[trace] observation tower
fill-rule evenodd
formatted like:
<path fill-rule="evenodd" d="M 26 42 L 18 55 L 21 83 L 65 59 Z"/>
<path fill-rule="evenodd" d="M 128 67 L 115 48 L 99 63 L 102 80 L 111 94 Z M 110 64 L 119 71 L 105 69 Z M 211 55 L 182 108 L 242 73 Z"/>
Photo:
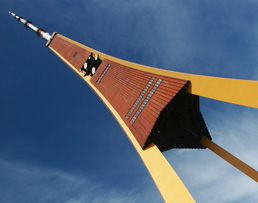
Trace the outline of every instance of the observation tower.
<path fill-rule="evenodd" d="M 132 143 L 148 170 L 159 190 L 163 198 L 167 202 L 195 202 L 191 195 L 171 166 L 164 157 L 161 152 L 175 148 L 188 148 L 209 149 L 237 168 L 258 183 L 258 172 L 231 154 L 214 143 L 206 126 L 199 107 L 199 98 L 200 96 L 251 107 L 258 108 L 258 81 L 252 81 L 212 77 L 182 73 L 170 71 L 149 67 L 119 59 L 100 52 L 70 39 L 57 33 L 50 34 L 44 30 L 35 26 L 29 21 L 11 12 L 8 12 L 16 19 L 35 32 L 39 36 L 47 41 L 46 46 L 64 62 L 90 87 L 103 102 L 113 115 Z"/>

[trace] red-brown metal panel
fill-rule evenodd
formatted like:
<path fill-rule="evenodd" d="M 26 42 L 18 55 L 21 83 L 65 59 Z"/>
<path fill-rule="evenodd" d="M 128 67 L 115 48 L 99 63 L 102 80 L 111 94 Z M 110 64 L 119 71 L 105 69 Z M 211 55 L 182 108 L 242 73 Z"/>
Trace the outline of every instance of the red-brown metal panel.
<path fill-rule="evenodd" d="M 103 60 L 95 75 L 91 79 L 92 84 L 104 95 L 120 115 L 134 135 L 138 142 L 143 147 L 155 123 L 161 112 L 165 107 L 173 98 L 187 83 L 187 81 L 179 79 L 162 76 L 155 74 L 142 71 L 126 66 L 117 63 L 106 59 Z M 105 73 L 105 69 L 109 66 L 108 70 Z"/>
<path fill-rule="evenodd" d="M 68 61 L 78 70 L 82 67 L 88 57 L 89 57 L 90 53 L 90 52 L 70 42 L 65 40 L 62 38 L 58 37 L 58 35 L 56 35 L 52 40 L 50 44 L 49 43 L 49 47 L 53 48 L 56 51 L 61 55 Z"/>

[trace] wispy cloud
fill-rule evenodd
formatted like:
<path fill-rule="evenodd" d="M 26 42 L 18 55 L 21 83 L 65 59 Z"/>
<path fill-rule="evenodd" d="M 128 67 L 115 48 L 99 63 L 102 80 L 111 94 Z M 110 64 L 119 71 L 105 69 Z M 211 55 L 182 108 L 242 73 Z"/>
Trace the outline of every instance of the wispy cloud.
<path fill-rule="evenodd" d="M 32 165 L 17 161 L 9 162 L 1 159 L 0 161 L 1 183 L 5 183 L 0 185 L 0 201 L 3 202 L 62 202 L 71 203 L 90 202 L 95 203 L 110 202 L 138 202 L 134 194 L 124 192 L 108 186 L 103 183 L 92 180 L 88 177 L 84 177 L 73 174 L 60 171 L 53 169 L 47 169 L 40 167 L 36 167 Z"/>

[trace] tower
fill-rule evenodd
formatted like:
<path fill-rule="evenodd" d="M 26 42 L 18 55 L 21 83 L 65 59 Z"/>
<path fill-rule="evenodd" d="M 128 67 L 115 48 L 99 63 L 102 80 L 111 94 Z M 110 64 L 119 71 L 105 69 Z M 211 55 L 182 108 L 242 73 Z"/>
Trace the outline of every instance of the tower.
<path fill-rule="evenodd" d="M 159 151 L 163 151 L 170 148 L 181 147 L 202 148 L 204 144 L 199 143 L 211 143 L 209 134 L 199 111 L 198 100 L 198 95 L 205 96 L 221 100 L 237 103 L 239 99 L 231 100 L 234 91 L 240 86 L 247 86 L 248 81 L 230 81 L 231 84 L 235 83 L 235 87 L 228 87 L 228 90 L 220 89 L 230 80 L 184 74 L 155 69 L 123 61 L 106 55 L 75 42 L 59 34 L 54 34 L 48 41 L 47 46 L 75 71 L 96 93 L 103 101 L 113 114 L 127 134 L 138 151 L 158 186 L 165 200 L 173 194 L 166 194 L 164 187 L 169 188 L 173 191 L 175 191 L 169 183 L 165 183 L 161 174 L 170 174 L 172 169 L 163 167 L 162 156 Z M 246 101 L 240 100 L 241 103 L 253 101 L 246 97 Z M 176 188 L 180 188 L 180 180 L 175 185 Z M 162 163 L 158 169 L 157 164 L 160 160 Z M 244 95 L 244 92 L 239 92 L 240 94 Z M 19 18 L 21 22 L 25 20 Z M 255 83 L 252 87 L 256 88 Z"/>

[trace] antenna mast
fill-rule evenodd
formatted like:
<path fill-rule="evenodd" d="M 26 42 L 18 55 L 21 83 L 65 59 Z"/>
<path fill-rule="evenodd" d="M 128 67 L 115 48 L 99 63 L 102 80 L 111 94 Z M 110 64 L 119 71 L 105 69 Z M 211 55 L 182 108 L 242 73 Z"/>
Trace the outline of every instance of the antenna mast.
<path fill-rule="evenodd" d="M 48 41 L 51 39 L 51 35 L 47 32 L 41 28 L 39 28 L 35 26 L 29 21 L 28 21 L 21 17 L 17 15 L 12 12 L 9 11 L 10 14 L 20 22 L 24 24 L 27 28 L 29 28 L 35 32 L 36 32 L 37 35 L 42 38 Z"/>

